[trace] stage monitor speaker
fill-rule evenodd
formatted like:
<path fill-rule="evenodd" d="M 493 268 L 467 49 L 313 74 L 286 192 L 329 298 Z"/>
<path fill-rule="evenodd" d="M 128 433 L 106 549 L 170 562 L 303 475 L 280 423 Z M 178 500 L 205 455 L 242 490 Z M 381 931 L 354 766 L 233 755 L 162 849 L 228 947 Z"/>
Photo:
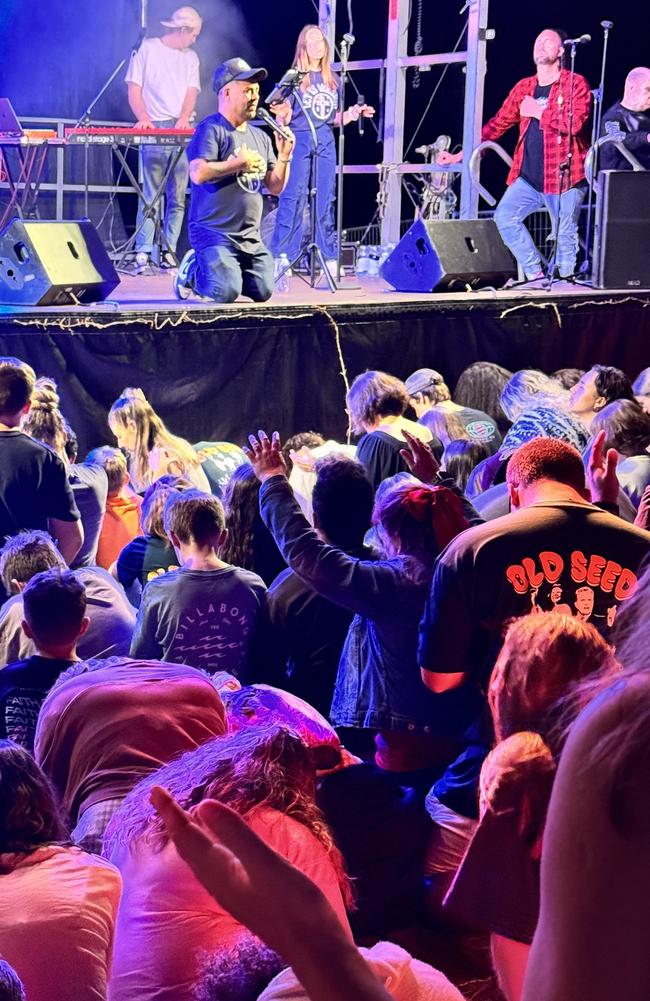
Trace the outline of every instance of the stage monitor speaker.
<path fill-rule="evenodd" d="M 397 291 L 414 292 L 430 292 L 440 290 L 461 291 L 468 286 L 472 288 L 488 285 L 502 285 L 508 278 L 516 277 L 516 267 L 513 257 L 505 246 L 493 220 L 465 220 L 429 221 L 417 220 L 406 233 L 384 263 L 380 273 Z"/>
<path fill-rule="evenodd" d="M 77 302 L 90 303 L 104 300 L 119 283 L 119 277 L 102 243 L 95 227 L 88 219 L 77 222 L 22 220 L 15 217 L 0 234 L 0 304 L 30 306 L 70 305 Z"/>
<path fill-rule="evenodd" d="M 604 289 L 650 289 L 650 172 L 620 171 L 607 170 L 599 172 L 595 241 L 594 268 L 594 286 Z"/>

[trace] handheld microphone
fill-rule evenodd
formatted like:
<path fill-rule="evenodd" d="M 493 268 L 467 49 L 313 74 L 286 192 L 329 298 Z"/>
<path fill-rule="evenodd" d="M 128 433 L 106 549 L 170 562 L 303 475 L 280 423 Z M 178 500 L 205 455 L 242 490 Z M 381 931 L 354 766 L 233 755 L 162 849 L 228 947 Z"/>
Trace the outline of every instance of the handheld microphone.
<path fill-rule="evenodd" d="M 563 43 L 564 46 L 569 46 L 585 44 L 590 43 L 592 39 L 590 34 L 584 34 L 574 39 L 566 39 Z"/>
<path fill-rule="evenodd" d="M 293 137 L 289 130 L 279 124 L 273 116 L 264 108 L 258 107 L 257 112 L 257 116 L 283 139 L 286 141 L 292 141 Z"/>
<path fill-rule="evenodd" d="M 359 135 L 364 136 L 364 117 L 361 112 L 357 121 Z M 365 103 L 365 98 L 363 94 L 358 93 L 356 103 L 359 106 L 363 106 Z"/>

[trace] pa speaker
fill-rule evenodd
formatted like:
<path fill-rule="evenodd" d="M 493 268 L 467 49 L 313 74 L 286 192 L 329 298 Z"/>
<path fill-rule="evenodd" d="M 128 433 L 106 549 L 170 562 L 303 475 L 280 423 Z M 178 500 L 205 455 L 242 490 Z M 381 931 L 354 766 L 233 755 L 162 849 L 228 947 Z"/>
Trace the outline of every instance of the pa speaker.
<path fill-rule="evenodd" d="M 416 220 L 384 263 L 381 271 L 382 277 L 398 291 L 413 292 L 429 292 L 439 290 L 461 290 L 467 287 L 503 284 L 508 278 L 517 276 L 513 257 L 505 246 L 493 220 L 466 220 L 430 221 Z"/>
<path fill-rule="evenodd" d="M 650 171 L 636 172 L 631 171 L 601 171 L 598 176 L 598 192 L 595 237 L 594 272 L 594 285 L 603 289 L 650 289 Z"/>
<path fill-rule="evenodd" d="M 119 278 L 94 226 L 88 219 L 77 222 L 31 221 L 16 218 L 10 222 L 0 234 L 0 304 L 41 306 L 96 302 L 105 299 L 119 283 Z"/>

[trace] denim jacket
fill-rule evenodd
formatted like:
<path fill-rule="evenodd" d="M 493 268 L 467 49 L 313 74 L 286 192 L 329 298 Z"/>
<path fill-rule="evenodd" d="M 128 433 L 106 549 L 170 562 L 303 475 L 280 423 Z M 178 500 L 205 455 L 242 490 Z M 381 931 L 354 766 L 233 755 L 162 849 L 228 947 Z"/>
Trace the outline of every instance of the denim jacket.
<path fill-rule="evenodd" d="M 399 557 L 373 562 L 357 559 L 323 542 L 304 517 L 285 477 L 278 476 L 266 481 L 260 490 L 260 511 L 284 558 L 297 575 L 323 596 L 355 613 L 341 656 L 330 717 L 334 725 L 411 731 L 456 736 L 466 723 L 464 707 L 455 690 L 437 696 L 424 686 L 417 660 L 418 627 L 430 586 L 429 574 L 415 571 L 411 557 Z"/>

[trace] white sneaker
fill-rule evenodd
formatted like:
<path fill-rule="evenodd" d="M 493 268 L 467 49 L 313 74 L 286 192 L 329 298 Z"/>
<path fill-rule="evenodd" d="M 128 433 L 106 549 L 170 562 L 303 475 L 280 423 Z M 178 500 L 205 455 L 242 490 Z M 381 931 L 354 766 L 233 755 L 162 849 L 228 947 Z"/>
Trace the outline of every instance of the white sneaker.
<path fill-rule="evenodd" d="M 176 297 L 181 300 L 187 300 L 193 293 L 193 289 L 189 281 L 190 275 L 195 263 L 196 258 L 196 254 L 194 250 L 190 249 L 184 255 L 173 278 L 173 287 Z"/>

